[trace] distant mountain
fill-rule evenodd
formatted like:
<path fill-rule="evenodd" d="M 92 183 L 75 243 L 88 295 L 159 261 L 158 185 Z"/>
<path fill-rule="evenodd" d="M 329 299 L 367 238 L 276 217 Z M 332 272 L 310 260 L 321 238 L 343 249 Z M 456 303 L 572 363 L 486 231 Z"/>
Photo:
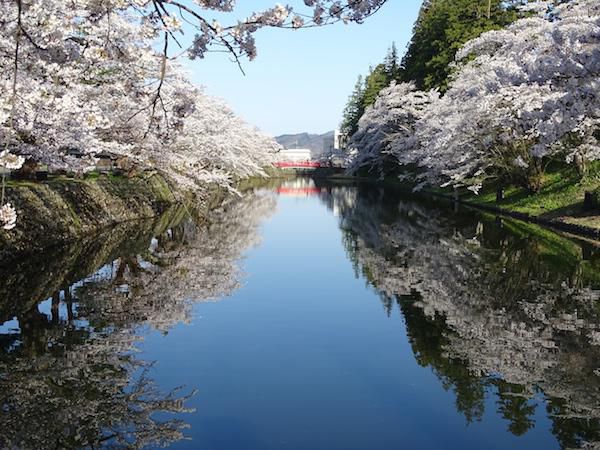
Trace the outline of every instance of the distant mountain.
<path fill-rule="evenodd" d="M 298 133 L 300 134 L 288 134 L 275 137 L 275 140 L 286 149 L 301 148 L 307 148 L 312 150 L 313 158 L 317 157 L 333 147 L 334 131 L 332 131 L 322 134 Z"/>

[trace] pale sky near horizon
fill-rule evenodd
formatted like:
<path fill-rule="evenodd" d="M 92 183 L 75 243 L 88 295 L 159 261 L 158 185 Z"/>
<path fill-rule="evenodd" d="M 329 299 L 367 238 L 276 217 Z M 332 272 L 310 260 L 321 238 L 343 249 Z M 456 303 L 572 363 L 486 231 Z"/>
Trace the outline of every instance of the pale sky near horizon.
<path fill-rule="evenodd" d="M 245 77 L 227 55 L 218 53 L 210 54 L 204 59 L 185 63 L 195 82 L 204 86 L 207 93 L 225 99 L 235 112 L 248 122 L 273 135 L 302 132 L 322 133 L 336 128 L 340 122 L 343 109 L 359 74 L 365 75 L 370 65 L 375 65 L 382 61 L 389 46 L 395 41 L 400 54 L 403 54 L 410 37 L 422 0 L 389 0 L 379 12 L 361 24 L 338 24 L 326 27 L 298 30 L 264 29 L 256 33 L 258 56 L 253 62 L 245 61 L 243 65 Z M 251 10 L 261 10 L 273 5 L 276 0 L 255 0 L 252 7 L 241 5 L 237 10 L 236 18 L 248 16 Z M 221 23 L 228 24 L 225 15 Z"/>

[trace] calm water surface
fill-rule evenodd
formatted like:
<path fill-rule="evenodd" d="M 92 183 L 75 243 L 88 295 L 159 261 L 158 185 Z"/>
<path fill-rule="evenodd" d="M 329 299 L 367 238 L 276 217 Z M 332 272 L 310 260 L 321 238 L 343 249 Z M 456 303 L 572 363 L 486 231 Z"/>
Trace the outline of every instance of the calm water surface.
<path fill-rule="evenodd" d="M 600 448 L 600 250 L 592 243 L 568 239 L 543 229 L 427 200 L 408 199 L 396 191 L 365 185 L 331 185 L 300 179 L 231 200 L 200 225 L 176 209 L 155 222 L 138 224 L 35 256 L 0 264 L 0 448 L 157 447 L 164 444 L 178 449 L 543 449 Z"/>

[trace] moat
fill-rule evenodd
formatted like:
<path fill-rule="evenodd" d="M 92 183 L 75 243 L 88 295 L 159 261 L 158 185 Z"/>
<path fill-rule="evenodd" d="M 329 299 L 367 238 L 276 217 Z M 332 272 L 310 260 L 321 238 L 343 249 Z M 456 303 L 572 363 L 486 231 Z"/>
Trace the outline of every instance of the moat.
<path fill-rule="evenodd" d="M 496 217 L 439 200 L 413 198 L 398 191 L 369 184 L 337 184 L 300 178 L 249 192 L 241 198 L 231 198 L 199 224 L 176 208 L 155 221 L 130 223 L 82 241 L 0 263 L 0 448 L 110 448 L 269 449 L 559 449 L 600 447 L 600 243 L 566 237 L 536 226 Z"/>

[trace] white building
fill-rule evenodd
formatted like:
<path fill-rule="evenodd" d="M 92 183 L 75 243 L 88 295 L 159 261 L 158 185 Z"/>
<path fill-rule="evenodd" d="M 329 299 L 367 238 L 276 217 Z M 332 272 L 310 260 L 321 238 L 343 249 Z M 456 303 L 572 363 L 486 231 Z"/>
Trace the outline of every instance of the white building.
<path fill-rule="evenodd" d="M 347 146 L 348 141 L 349 137 L 347 133 L 343 132 L 342 132 L 338 129 L 336 129 L 334 133 L 334 142 L 333 146 L 335 150 L 341 150 L 346 148 Z"/>
<path fill-rule="evenodd" d="M 279 152 L 279 157 L 280 161 L 291 162 L 295 163 L 298 162 L 304 162 L 312 160 L 312 153 L 310 149 L 284 149 Z"/>

